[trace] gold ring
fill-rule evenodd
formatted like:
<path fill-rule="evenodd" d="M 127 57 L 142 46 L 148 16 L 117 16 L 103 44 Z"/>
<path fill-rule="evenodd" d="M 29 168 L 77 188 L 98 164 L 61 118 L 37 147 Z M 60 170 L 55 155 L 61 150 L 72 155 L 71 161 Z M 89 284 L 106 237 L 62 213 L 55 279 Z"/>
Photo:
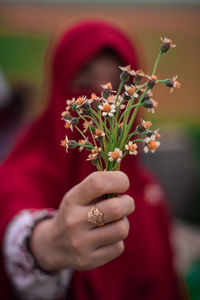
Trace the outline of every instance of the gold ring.
<path fill-rule="evenodd" d="M 94 205 L 90 207 L 88 214 L 88 222 L 92 224 L 93 225 L 98 226 L 102 226 L 104 225 L 103 214 L 96 206 L 97 205 Z"/>

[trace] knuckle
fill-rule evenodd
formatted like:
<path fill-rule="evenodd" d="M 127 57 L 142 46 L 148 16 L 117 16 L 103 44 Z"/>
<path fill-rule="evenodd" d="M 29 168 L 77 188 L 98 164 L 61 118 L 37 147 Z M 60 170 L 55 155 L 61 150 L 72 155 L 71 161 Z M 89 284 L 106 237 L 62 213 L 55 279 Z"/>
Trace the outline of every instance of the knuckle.
<path fill-rule="evenodd" d="M 72 229 L 72 228 L 76 227 L 77 223 L 76 218 L 72 217 L 72 214 L 68 214 L 65 218 L 65 224 L 68 229 Z"/>
<path fill-rule="evenodd" d="M 83 256 L 77 256 L 76 259 L 76 268 L 79 270 L 88 270 L 92 268 L 92 266 L 88 258 Z"/>

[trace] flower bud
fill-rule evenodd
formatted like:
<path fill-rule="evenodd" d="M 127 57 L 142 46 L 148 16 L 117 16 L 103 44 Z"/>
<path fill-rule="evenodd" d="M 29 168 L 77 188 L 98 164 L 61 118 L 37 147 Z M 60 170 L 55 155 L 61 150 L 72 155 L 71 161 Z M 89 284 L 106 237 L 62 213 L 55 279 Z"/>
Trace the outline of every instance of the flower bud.
<path fill-rule="evenodd" d="M 145 127 L 142 125 L 138 125 L 136 128 L 136 129 L 139 133 L 143 133 L 145 131 Z"/>
<path fill-rule="evenodd" d="M 148 88 L 153 89 L 153 87 L 154 87 L 156 82 L 154 81 L 156 80 L 149 80 L 147 84 Z"/>
<path fill-rule="evenodd" d="M 73 149 L 74 147 L 75 149 L 77 144 L 75 140 L 70 140 L 68 143 L 68 147 L 72 149 Z"/>
<path fill-rule="evenodd" d="M 71 124 L 74 126 L 76 126 L 78 123 L 79 119 L 78 118 L 74 118 L 71 120 Z"/>
<path fill-rule="evenodd" d="M 153 101 L 151 100 L 147 100 L 143 102 L 143 106 L 146 108 L 152 108 L 153 106 Z"/>
<path fill-rule="evenodd" d="M 130 78 L 130 76 L 128 72 L 124 71 L 122 71 L 120 75 L 120 79 L 124 81 L 128 81 Z"/>
<path fill-rule="evenodd" d="M 133 80 L 133 81 L 135 85 L 139 85 L 141 83 L 143 76 L 141 76 L 138 74 L 136 74 Z"/>
<path fill-rule="evenodd" d="M 70 121 L 72 118 L 73 117 L 69 114 L 67 114 L 62 118 L 66 121 Z"/>
<path fill-rule="evenodd" d="M 93 104 L 94 109 L 98 109 L 99 104 L 100 106 L 100 101 L 99 100 L 95 100 L 94 99 Z"/>
<path fill-rule="evenodd" d="M 166 79 L 165 84 L 167 87 L 173 87 L 174 85 L 174 81 L 170 79 Z"/>
<path fill-rule="evenodd" d="M 124 92 L 122 95 L 123 100 L 125 101 L 129 101 L 131 98 L 131 96 L 127 93 Z"/>
<path fill-rule="evenodd" d="M 163 43 L 160 48 L 160 49 L 162 53 L 166 53 L 170 48 L 170 44 L 168 43 Z"/>
<path fill-rule="evenodd" d="M 104 89 L 101 94 L 104 99 L 107 99 L 110 95 L 110 89 Z"/>

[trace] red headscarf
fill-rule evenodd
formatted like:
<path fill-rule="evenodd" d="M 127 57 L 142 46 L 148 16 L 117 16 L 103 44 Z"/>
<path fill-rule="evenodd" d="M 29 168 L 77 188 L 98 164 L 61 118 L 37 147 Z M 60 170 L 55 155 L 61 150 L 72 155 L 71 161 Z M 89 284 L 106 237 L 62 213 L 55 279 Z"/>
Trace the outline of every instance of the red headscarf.
<path fill-rule="evenodd" d="M 124 34 L 112 26 L 104 23 L 91 21 L 79 24 L 71 29 L 63 35 L 55 48 L 53 55 L 53 62 L 50 66 L 50 96 L 48 109 L 29 129 L 16 148 L 1 168 L 0 177 L 0 239 L 2 244 L 3 235 L 8 222 L 21 210 L 30 208 L 41 209 L 48 207 L 57 208 L 64 194 L 73 186 L 95 169 L 86 161 L 81 154 L 74 150 L 70 151 L 68 155 L 59 145 L 66 133 L 60 120 L 60 114 L 64 109 L 66 99 L 71 96 L 69 83 L 71 78 L 77 74 L 83 66 L 105 48 L 110 47 L 117 53 L 125 65 L 130 63 L 133 69 L 139 69 L 138 54 Z M 109 299 L 118 300 L 127 299 L 170 300 L 177 299 L 176 288 L 172 266 L 171 252 L 168 240 L 168 221 L 163 203 L 153 207 L 145 201 L 145 188 L 155 182 L 150 175 L 140 167 L 138 162 L 131 157 L 124 161 L 122 170 L 129 176 L 131 183 L 129 193 L 134 197 L 136 205 L 136 211 L 130 218 L 130 224 L 131 228 L 129 236 L 125 242 L 126 250 L 120 257 L 102 267 L 86 272 L 75 271 L 67 299 L 79 299 L 83 300 L 96 299 Z M 4 299 L 9 299 L 9 291 L 5 292 L 8 281 L 1 265 L 1 290 L 3 287 L 5 294 Z"/>

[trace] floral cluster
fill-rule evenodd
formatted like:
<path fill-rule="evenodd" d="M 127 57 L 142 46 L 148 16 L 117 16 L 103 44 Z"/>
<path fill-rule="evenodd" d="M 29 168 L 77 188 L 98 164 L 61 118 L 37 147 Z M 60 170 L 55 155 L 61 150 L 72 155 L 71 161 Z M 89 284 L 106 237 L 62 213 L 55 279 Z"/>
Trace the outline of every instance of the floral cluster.
<path fill-rule="evenodd" d="M 162 54 L 166 53 L 171 48 L 176 46 L 169 38 L 161 38 L 162 44 L 151 75 L 147 75 L 141 70 L 133 70 L 130 65 L 123 67 L 119 67 L 121 71 L 120 78 L 121 82 L 117 91 L 113 90 L 111 82 L 102 85 L 102 92 L 100 96 L 93 93 L 89 98 L 82 96 L 66 101 L 67 106 L 61 116 L 65 123 L 65 128 L 72 131 L 77 129 L 81 138 L 77 141 L 68 139 L 68 134 L 60 143 L 66 150 L 78 147 L 80 151 L 85 149 L 90 151 L 87 160 L 97 167 L 98 170 L 119 170 L 121 161 L 126 155 L 138 155 L 138 143 L 143 143 L 145 153 L 150 152 L 154 153 L 161 143 L 159 141 L 160 137 L 159 130 L 151 130 L 152 122 L 141 119 L 140 124 L 134 125 L 136 116 L 140 107 L 144 107 L 150 112 L 154 113 L 159 103 L 153 99 L 153 94 L 152 89 L 158 84 L 162 84 L 170 88 L 170 92 L 173 92 L 174 88 L 179 88 L 180 84 L 177 80 L 177 75 L 170 79 L 158 79 L 155 74 L 158 63 Z"/>

